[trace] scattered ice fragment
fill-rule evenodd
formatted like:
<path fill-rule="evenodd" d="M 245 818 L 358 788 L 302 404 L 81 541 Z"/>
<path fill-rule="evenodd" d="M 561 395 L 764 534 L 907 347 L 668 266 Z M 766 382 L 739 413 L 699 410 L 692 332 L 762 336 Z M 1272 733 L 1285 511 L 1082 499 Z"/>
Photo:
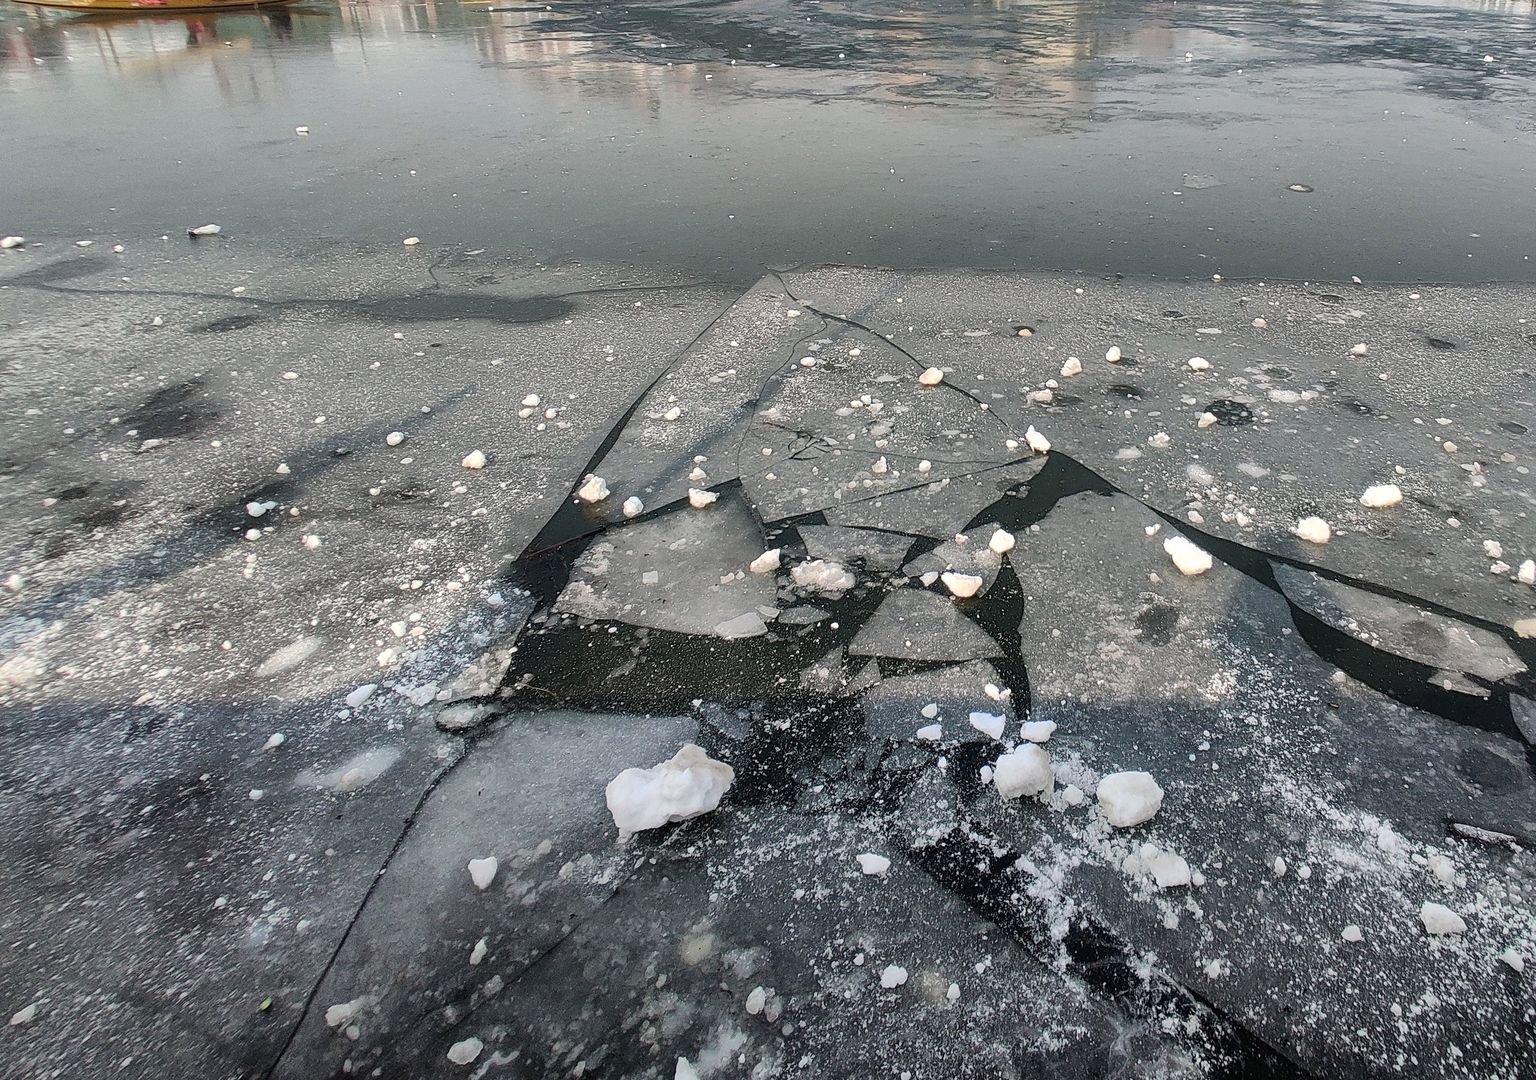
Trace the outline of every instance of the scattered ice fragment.
<path fill-rule="evenodd" d="M 297 125 L 294 130 L 296 135 L 308 135 L 310 132 L 310 128 L 306 125 Z"/>
<path fill-rule="evenodd" d="M 590 474 L 577 492 L 577 497 L 588 503 L 595 503 L 608 498 L 610 492 L 605 479 L 595 474 Z"/>
<path fill-rule="evenodd" d="M 1080 360 L 1074 356 L 1069 356 L 1060 369 L 1060 375 L 1063 377 L 1072 377 L 1081 373 L 1083 369 Z"/>
<path fill-rule="evenodd" d="M 476 888 L 483 891 L 489 887 L 497 872 L 499 864 L 496 856 L 489 856 L 482 858 L 470 859 L 467 865 L 471 879 Z"/>
<path fill-rule="evenodd" d="M 663 420 L 670 422 L 675 421 L 679 419 L 681 415 L 681 407 L 674 406 L 663 413 Z"/>
<path fill-rule="evenodd" d="M 925 474 L 931 470 L 932 464 L 930 460 L 924 459 L 919 461 L 917 468 L 918 472 Z"/>
<path fill-rule="evenodd" d="M 988 543 L 990 550 L 999 555 L 1006 554 L 1014 548 L 1016 541 L 1013 534 L 1005 530 L 999 528 L 992 535 Z"/>
<path fill-rule="evenodd" d="M 760 636 L 767 633 L 767 627 L 762 617 L 756 610 L 744 612 L 744 613 L 716 624 L 713 629 L 716 636 L 728 641 Z"/>
<path fill-rule="evenodd" d="M 1317 516 L 1308 516 L 1298 520 L 1297 524 L 1293 530 L 1294 534 L 1301 539 L 1314 544 L 1327 544 L 1331 538 L 1331 528 L 1328 522 Z"/>
<path fill-rule="evenodd" d="M 1482 545 L 1486 555 L 1491 559 L 1502 559 L 1503 555 L 1502 545 L 1497 540 L 1484 540 Z"/>
<path fill-rule="evenodd" d="M 626 499 L 622 505 L 622 512 L 624 517 L 632 518 L 637 516 L 644 512 L 644 505 L 642 500 L 637 496 L 631 496 Z"/>
<path fill-rule="evenodd" d="M 1214 414 L 1207 411 L 1202 413 L 1197 421 L 1197 428 L 1204 429 L 1213 426 L 1219 422 L 1217 417 Z"/>
<path fill-rule="evenodd" d="M 1086 797 L 1082 789 L 1072 784 L 1066 784 L 1062 790 L 1061 797 L 1064 804 L 1070 807 L 1075 807 L 1083 804 Z"/>
<path fill-rule="evenodd" d="M 1048 453 L 1052 447 L 1048 439 L 1031 425 L 1027 429 L 1025 435 L 1025 441 L 1033 452 L 1041 454 Z"/>
<path fill-rule="evenodd" d="M 1400 488 L 1395 484 L 1381 484 L 1370 486 L 1364 491 L 1359 500 L 1361 505 L 1371 508 L 1384 508 L 1396 505 L 1402 501 L 1403 494 Z"/>
<path fill-rule="evenodd" d="M 984 583 L 984 579 L 980 576 L 947 571 L 940 574 L 941 581 L 953 595 L 960 598 L 969 598 L 975 596 Z"/>
<path fill-rule="evenodd" d="M 270 750 L 282 745 L 286 738 L 283 733 L 278 732 L 270 735 L 263 745 L 263 750 Z"/>
<path fill-rule="evenodd" d="M 327 1008 L 325 1015 L 325 1021 L 328 1027 L 338 1028 L 348 1023 L 353 1019 L 370 1003 L 366 996 L 361 996 L 346 1002 L 332 1005 Z"/>
<path fill-rule="evenodd" d="M 1023 724 L 1021 730 L 1022 737 L 1031 743 L 1044 743 L 1049 741 L 1057 728 L 1057 724 L 1053 721 L 1045 720 L 1043 721 L 1030 721 Z"/>
<path fill-rule="evenodd" d="M 462 1066 L 472 1064 L 479 1056 L 483 1050 L 483 1042 L 478 1038 L 472 1036 L 454 1043 L 447 1052 L 448 1059 L 454 1064 Z"/>
<path fill-rule="evenodd" d="M 405 237 L 402 242 L 404 246 L 417 246 L 420 242 L 420 238 L 415 236 Z"/>
<path fill-rule="evenodd" d="M 1260 317 L 1252 320 L 1252 327 L 1260 329 L 1264 329 L 1268 326 L 1267 322 L 1264 318 Z"/>
<path fill-rule="evenodd" d="M 928 703 L 921 708 L 920 713 L 925 719 L 934 719 L 938 716 L 939 710 L 937 703 Z"/>
<path fill-rule="evenodd" d="M 1049 794 L 1055 785 L 1050 753 L 1033 743 L 1026 743 L 997 758 L 993 768 L 993 783 L 1002 799 L 1010 801 L 1025 795 L 1034 796 Z"/>
<path fill-rule="evenodd" d="M 1194 371 L 1208 371 L 1211 365 L 1207 359 L 1198 356 L 1190 358 L 1187 362 L 1189 368 Z"/>
<path fill-rule="evenodd" d="M 748 995 L 745 1002 L 745 1010 L 750 1015 L 760 1015 L 763 1011 L 766 1004 L 767 991 L 763 986 L 756 986 Z"/>
<path fill-rule="evenodd" d="M 461 463 L 462 467 L 472 470 L 479 470 L 484 468 L 487 462 L 486 455 L 479 449 L 473 451 L 464 458 Z"/>
<path fill-rule="evenodd" d="M 686 1057 L 679 1057 L 676 1064 L 673 1080 L 700 1080 L 699 1075 Z"/>
<path fill-rule="evenodd" d="M 1431 935 L 1444 936 L 1464 933 L 1467 925 L 1461 916 L 1446 906 L 1426 900 L 1421 907 L 1419 917 L 1426 931 Z"/>
<path fill-rule="evenodd" d="M 1098 806 L 1106 819 L 1112 826 L 1123 828 L 1132 827 L 1149 820 L 1160 811 L 1164 793 L 1151 774 L 1144 771 L 1124 771 L 1107 775 L 1100 780 L 1097 791 Z"/>
<path fill-rule="evenodd" d="M 607 806 L 621 835 L 657 828 L 668 823 L 689 819 L 715 810 L 734 779 L 734 771 L 730 765 L 711 759 L 702 748 L 688 742 L 672 758 L 649 769 L 631 768 L 624 770 L 607 785 L 605 792 Z"/>
<path fill-rule="evenodd" d="M 748 568 L 753 574 L 767 574 L 776 571 L 780 565 L 781 548 L 776 548 L 766 551 L 751 561 Z"/>
<path fill-rule="evenodd" d="M 398 446 L 404 441 L 406 437 L 405 433 L 398 431 L 392 431 L 386 435 L 385 441 L 387 445 L 393 447 Z"/>
<path fill-rule="evenodd" d="M 1277 856 L 1273 862 L 1272 871 L 1275 877 L 1280 877 L 1284 876 L 1287 870 L 1287 862 L 1283 857 Z"/>
<path fill-rule="evenodd" d="M 880 981 L 883 988 L 892 989 L 905 984 L 908 980 L 908 973 L 905 968 L 895 964 L 891 964 L 882 970 Z"/>
<path fill-rule="evenodd" d="M 957 983 L 951 982 L 946 992 L 946 1000 L 952 1003 L 958 1002 L 962 993 Z"/>
<path fill-rule="evenodd" d="M 1447 885 L 1455 885 L 1455 866 L 1451 859 L 1443 854 L 1437 853 L 1429 856 L 1426 861 L 1426 865 L 1436 879 Z"/>
<path fill-rule="evenodd" d="M 1121 867 L 1127 874 L 1151 876 L 1161 890 L 1191 885 L 1192 873 L 1186 860 L 1174 852 L 1166 851 L 1151 843 L 1143 843 L 1139 850 L 1127 856 Z"/>
<path fill-rule="evenodd" d="M 1341 932 L 1341 937 L 1344 941 L 1352 943 L 1357 943 L 1361 941 L 1363 937 L 1362 931 L 1358 925 L 1350 924 L 1344 927 Z"/>
<path fill-rule="evenodd" d="M 10 250 L 23 246 L 26 242 L 24 237 L 16 235 L 8 235 L 0 239 L 0 249 Z"/>
<path fill-rule="evenodd" d="M 1369 346 L 1365 343 L 1356 343 L 1349 351 L 1351 356 L 1358 357 L 1363 357 L 1369 354 Z"/>
<path fill-rule="evenodd" d="M 1507 947 L 1497 958 L 1519 974 L 1524 971 L 1524 956 L 1513 947 Z M 12 1023 L 16 1022 L 13 1017 Z"/>
<path fill-rule="evenodd" d="M 792 569 L 791 576 L 794 583 L 802 588 L 829 593 L 843 592 L 853 587 L 855 580 L 854 576 L 839 563 L 818 559 L 803 562 Z"/>
<path fill-rule="evenodd" d="M 1118 363 L 1122 358 L 1122 350 L 1117 346 L 1112 346 L 1105 352 L 1105 360 L 1111 364 Z"/>
<path fill-rule="evenodd" d="M 205 225 L 188 229 L 189 236 L 196 237 L 220 235 L 221 231 L 221 226 L 215 224 L 205 224 Z"/>
<path fill-rule="evenodd" d="M 1536 585 L 1536 560 L 1529 559 L 1522 562 L 1519 567 L 1517 573 L 1517 577 L 1520 582 L 1527 585 Z"/>
<path fill-rule="evenodd" d="M 9 1022 L 11 1026 L 22 1026 L 30 1023 L 36 1018 L 38 1011 L 37 1003 L 31 1003 L 14 1013 L 11 1017 Z"/>
<path fill-rule="evenodd" d="M 918 379 L 919 384 L 926 386 L 935 386 L 942 382 L 944 378 L 944 373 L 939 368 L 933 367 L 929 367 L 922 372 Z"/>
<path fill-rule="evenodd" d="M 917 729 L 916 734 L 916 738 L 922 741 L 937 742 L 942 741 L 943 736 L 942 725 L 938 723 L 934 723 Z"/>
<path fill-rule="evenodd" d="M 718 493 L 696 488 L 688 488 L 688 499 L 691 507 L 695 509 L 701 509 L 708 506 L 717 501 L 719 497 Z"/>
<path fill-rule="evenodd" d="M 1171 437 L 1165 432 L 1160 431 L 1155 433 L 1147 439 L 1148 444 L 1155 448 L 1165 448 L 1171 444 Z"/>
<path fill-rule="evenodd" d="M 488 951 L 488 943 L 486 937 L 481 937 L 473 947 L 469 959 L 470 966 L 477 966 L 482 962 Z"/>
<path fill-rule="evenodd" d="M 978 711 L 969 713 L 969 721 L 972 727 L 995 740 L 1000 739 L 1005 729 L 1006 723 L 1005 716 Z"/>
<path fill-rule="evenodd" d="M 348 708 L 356 709 L 369 700 L 377 690 L 377 683 L 368 683 L 360 686 L 348 693 L 344 700 Z"/>
<path fill-rule="evenodd" d="M 873 853 L 860 853 L 856 858 L 862 873 L 869 876 L 880 876 L 886 874 L 890 867 L 892 861 L 884 856 Z"/>
<path fill-rule="evenodd" d="M 1211 569 L 1213 562 L 1212 556 L 1182 535 L 1174 534 L 1164 539 L 1163 547 L 1181 573 L 1187 576 L 1197 576 Z"/>

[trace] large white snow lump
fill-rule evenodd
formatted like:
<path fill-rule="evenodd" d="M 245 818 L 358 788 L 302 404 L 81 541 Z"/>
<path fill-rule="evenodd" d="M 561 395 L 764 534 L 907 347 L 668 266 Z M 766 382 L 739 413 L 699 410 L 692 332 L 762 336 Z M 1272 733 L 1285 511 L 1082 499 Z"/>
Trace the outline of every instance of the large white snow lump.
<path fill-rule="evenodd" d="M 1027 743 L 997 758 L 993 770 L 993 782 L 1003 800 L 1012 800 L 1025 795 L 1034 796 L 1049 793 L 1055 785 L 1050 754 L 1034 743 Z"/>
<path fill-rule="evenodd" d="M 1210 554 L 1183 536 L 1175 534 L 1166 538 L 1163 544 L 1164 549 L 1181 573 L 1187 576 L 1201 575 L 1212 568 L 1213 560 Z"/>
<path fill-rule="evenodd" d="M 687 742 L 673 758 L 648 769 L 630 768 L 623 771 L 606 786 L 606 803 L 620 833 L 635 833 L 695 817 L 715 810 L 734 779 L 734 770 L 730 765 L 710 758 L 702 748 Z"/>
<path fill-rule="evenodd" d="M 1160 810 L 1164 793 L 1151 774 L 1143 771 L 1125 771 L 1106 775 L 1100 780 L 1097 791 L 1098 806 L 1106 819 L 1112 826 L 1123 828 L 1135 826 L 1151 819 Z"/>

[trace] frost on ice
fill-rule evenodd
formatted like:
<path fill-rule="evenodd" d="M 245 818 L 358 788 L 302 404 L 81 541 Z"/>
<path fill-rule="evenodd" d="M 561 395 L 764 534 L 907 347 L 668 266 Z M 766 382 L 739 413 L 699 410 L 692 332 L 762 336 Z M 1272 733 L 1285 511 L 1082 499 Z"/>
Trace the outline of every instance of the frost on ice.
<path fill-rule="evenodd" d="M 688 742 L 672 758 L 649 769 L 627 768 L 606 785 L 606 803 L 620 834 L 632 834 L 706 814 L 716 809 L 734 779 L 735 771 L 730 765 L 710 758 L 701 747 Z"/>

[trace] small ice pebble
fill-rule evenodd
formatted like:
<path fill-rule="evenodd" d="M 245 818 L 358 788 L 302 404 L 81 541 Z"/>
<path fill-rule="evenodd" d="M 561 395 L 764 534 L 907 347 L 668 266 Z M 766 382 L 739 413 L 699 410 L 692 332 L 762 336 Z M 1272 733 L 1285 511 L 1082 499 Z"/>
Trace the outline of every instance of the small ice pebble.
<path fill-rule="evenodd" d="M 862 853 L 855 856 L 863 874 L 870 876 L 882 876 L 890 869 L 891 860 L 884 856 L 873 853 Z"/>
<path fill-rule="evenodd" d="M 473 451 L 462 460 L 461 464 L 464 468 L 472 470 L 479 470 L 484 468 L 487 462 L 486 455 L 479 449 Z"/>
<path fill-rule="evenodd" d="M 399 446 L 406 438 L 405 432 L 397 431 L 392 431 L 386 435 L 385 440 L 387 445 L 391 447 Z"/>
<path fill-rule="evenodd" d="M 610 493 L 605 478 L 592 473 L 577 491 L 578 498 L 589 503 L 594 503 L 607 499 Z"/>
<path fill-rule="evenodd" d="M 497 872 L 499 864 L 495 856 L 472 859 L 467 864 L 469 873 L 473 884 L 482 891 L 488 888 L 492 882 Z"/>
<path fill-rule="evenodd" d="M 918 378 L 918 382 L 922 385 L 927 386 L 935 386 L 942 382 L 944 378 L 944 373 L 939 368 L 933 367 L 929 367 L 923 371 Z"/>
<path fill-rule="evenodd" d="M 1175 534 L 1164 539 L 1163 547 L 1181 573 L 1187 576 L 1197 576 L 1211 569 L 1214 560 L 1210 554 L 1183 536 Z"/>
<path fill-rule="evenodd" d="M 688 488 L 688 498 L 691 508 L 702 509 L 717 501 L 718 493 L 696 488 Z"/>
<path fill-rule="evenodd" d="M 753 574 L 770 574 L 779 568 L 781 559 L 781 548 L 775 548 L 766 551 L 750 562 L 749 569 Z"/>
<path fill-rule="evenodd" d="M 961 598 L 969 598 L 975 596 L 985 581 L 981 576 L 945 571 L 940 576 L 941 580 L 948 590 L 955 596 Z"/>
<path fill-rule="evenodd" d="M 1422 904 L 1419 917 L 1425 929 L 1429 934 L 1439 936 L 1460 934 L 1465 932 L 1466 924 L 1461 916 L 1446 906 L 1433 902 L 1427 901 Z"/>
<path fill-rule="evenodd" d="M 908 973 L 906 969 L 892 963 L 882 970 L 880 979 L 882 988 L 893 989 L 905 984 L 908 980 Z"/>
<path fill-rule="evenodd" d="M 1060 369 L 1060 377 L 1070 378 L 1080 374 L 1083 369 L 1080 360 L 1074 356 L 1069 356 Z"/>
<path fill-rule="evenodd" d="M 1117 346 L 1112 346 L 1105 352 L 1105 360 L 1112 364 L 1120 362 L 1122 358 L 1122 350 Z"/>
<path fill-rule="evenodd" d="M 1025 440 L 1027 444 L 1034 453 L 1043 454 L 1048 453 L 1051 448 L 1051 444 L 1047 438 L 1030 425 L 1025 434 Z"/>
<path fill-rule="evenodd" d="M 988 543 L 990 550 L 999 555 L 1006 554 L 1015 547 L 1016 541 L 1013 534 L 1003 529 L 997 529 L 992 535 Z"/>
<path fill-rule="evenodd" d="M 637 496 L 630 496 L 623 503 L 621 509 L 625 518 L 634 518 L 644 512 L 644 506 L 643 501 Z"/>
<path fill-rule="evenodd" d="M 1359 501 L 1363 506 L 1370 508 L 1386 508 L 1399 504 L 1403 498 L 1403 493 L 1397 485 L 1391 483 L 1370 486 L 1362 494 Z"/>

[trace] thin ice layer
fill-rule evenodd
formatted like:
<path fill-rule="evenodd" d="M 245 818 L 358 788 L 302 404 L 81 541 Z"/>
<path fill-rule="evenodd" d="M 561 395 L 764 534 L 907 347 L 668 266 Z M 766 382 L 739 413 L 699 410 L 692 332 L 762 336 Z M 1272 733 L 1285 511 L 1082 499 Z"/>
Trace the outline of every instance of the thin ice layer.
<path fill-rule="evenodd" d="M 998 656 L 1003 651 L 992 638 L 962 612 L 950 599 L 930 591 L 914 588 L 896 589 L 887 596 L 855 637 L 849 648 L 850 655 L 874 656 L 923 661 L 963 661 Z"/>

